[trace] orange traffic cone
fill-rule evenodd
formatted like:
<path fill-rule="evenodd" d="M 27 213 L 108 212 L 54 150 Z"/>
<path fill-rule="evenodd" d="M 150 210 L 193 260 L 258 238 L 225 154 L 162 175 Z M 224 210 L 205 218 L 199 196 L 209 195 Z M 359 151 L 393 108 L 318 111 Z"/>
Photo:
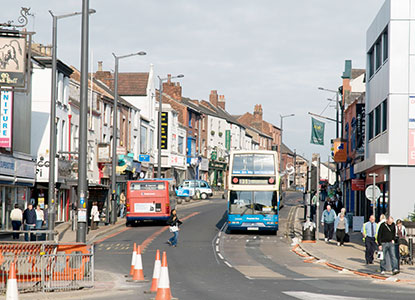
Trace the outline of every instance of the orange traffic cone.
<path fill-rule="evenodd" d="M 134 271 L 132 280 L 135 281 L 142 281 L 146 280 L 144 278 L 142 262 L 141 251 L 141 247 L 142 246 L 138 245 L 136 251 L 137 249 L 136 255 L 136 259 L 134 267 Z"/>
<path fill-rule="evenodd" d="M 150 290 L 150 292 L 157 292 L 159 279 L 160 278 L 161 264 L 160 256 L 160 252 L 161 251 L 157 250 L 156 255 L 153 273 L 152 284 Z"/>
<path fill-rule="evenodd" d="M 16 275 L 15 262 L 12 262 L 10 268 L 9 275 L 7 283 L 7 285 L 6 300 L 18 300 L 18 295 L 17 280 Z"/>
<path fill-rule="evenodd" d="M 161 267 L 160 271 L 160 275 L 157 292 L 155 299 L 156 300 L 171 300 L 172 298 L 170 287 L 168 270 L 166 252 L 164 251 L 163 253 Z"/>
<path fill-rule="evenodd" d="M 130 271 L 130 275 L 133 276 L 134 272 L 134 268 L 136 259 L 136 243 L 134 243 L 134 246 L 132 256 Z"/>

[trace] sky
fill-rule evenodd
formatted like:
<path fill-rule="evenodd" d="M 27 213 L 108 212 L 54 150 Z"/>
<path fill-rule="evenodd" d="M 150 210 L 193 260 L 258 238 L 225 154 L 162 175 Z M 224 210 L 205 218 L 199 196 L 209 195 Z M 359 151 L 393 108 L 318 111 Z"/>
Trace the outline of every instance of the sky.
<path fill-rule="evenodd" d="M 262 104 L 265 120 L 280 127 L 280 115 L 295 114 L 294 117 L 284 119 L 284 143 L 301 155 L 311 158 L 311 153 L 320 153 L 323 160 L 327 160 L 330 150 L 330 139 L 335 138 L 335 123 L 326 121 L 325 146 L 310 145 L 311 119 L 307 112 L 320 114 L 328 104 L 327 98 L 333 98 L 335 94 L 318 90 L 319 86 L 330 89 L 337 89 L 341 84 L 341 77 L 346 59 L 351 59 L 355 68 L 365 68 L 365 38 L 367 29 L 385 0 L 352 0 L 344 1 L 322 0 L 256 0 L 209 0 L 205 1 L 189 0 L 89 0 L 90 6 L 97 12 L 90 16 L 90 48 L 95 72 L 99 61 L 103 61 L 104 70 L 114 70 L 113 54 L 122 55 L 146 50 L 147 56 L 133 57 L 120 61 L 120 72 L 146 72 L 153 63 L 157 75 L 164 77 L 168 74 L 185 74 L 180 80 L 185 97 L 208 100 L 210 91 L 215 90 L 226 96 L 226 110 L 236 115 L 252 112 L 255 104 Z M 57 15 L 81 11 L 82 1 L 32 0 L 12 0 L 0 10 L 0 22 L 17 19 L 21 7 L 30 7 L 34 17 L 29 17 L 28 30 L 35 31 L 34 41 L 43 44 L 51 44 L 52 19 L 48 11 L 52 10 Z M 60 60 L 79 69 L 80 63 L 81 17 L 77 16 L 58 21 L 58 56 Z M 335 119 L 335 108 L 329 106 L 323 114 Z"/>

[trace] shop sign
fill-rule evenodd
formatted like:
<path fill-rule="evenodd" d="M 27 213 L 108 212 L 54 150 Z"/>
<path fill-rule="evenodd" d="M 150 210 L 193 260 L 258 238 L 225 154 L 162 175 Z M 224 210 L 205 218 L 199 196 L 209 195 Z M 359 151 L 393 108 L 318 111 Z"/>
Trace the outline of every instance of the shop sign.
<path fill-rule="evenodd" d="M 117 147 L 116 154 L 119 155 L 126 155 L 127 153 L 126 147 L 118 146 Z"/>
<path fill-rule="evenodd" d="M 212 169 L 216 169 L 225 170 L 226 168 L 226 163 L 223 163 L 211 161 L 209 163 L 209 168 Z"/>
<path fill-rule="evenodd" d="M 0 156 L 0 174 L 3 175 L 9 175 L 14 176 L 15 174 L 15 159 L 4 156 Z"/>
<path fill-rule="evenodd" d="M 25 72 L 26 66 L 25 62 L 26 54 L 26 39 L 21 37 L 0 37 L 0 86 L 21 87 L 25 87 Z"/>
<path fill-rule="evenodd" d="M 356 151 L 359 155 L 364 153 L 365 131 L 365 104 L 357 104 L 356 107 Z"/>
<path fill-rule="evenodd" d="M 35 179 L 36 177 L 36 166 L 35 162 L 31 161 L 24 160 L 20 159 L 16 159 L 15 161 L 16 165 L 16 176 L 26 178 Z"/>
<path fill-rule="evenodd" d="M 364 191 L 365 189 L 365 179 L 352 179 L 352 191 Z"/>
<path fill-rule="evenodd" d="M 100 163 L 111 162 L 110 151 L 110 145 L 108 144 L 99 144 L 98 147 L 98 163 Z"/>
<path fill-rule="evenodd" d="M 230 130 L 226 130 L 225 133 L 225 148 L 229 151 L 230 151 L 231 145 L 231 132 Z"/>
<path fill-rule="evenodd" d="M 200 166 L 200 170 L 203 171 L 208 171 L 209 169 L 209 160 L 205 158 L 202 158 Z"/>
<path fill-rule="evenodd" d="M 139 157 L 139 162 L 150 162 L 150 155 L 148 155 L 140 154 Z"/>
<path fill-rule="evenodd" d="M 333 155 L 335 163 L 336 162 L 346 162 L 347 160 L 346 142 L 342 141 L 340 140 L 342 139 L 335 139 L 333 142 L 333 151 L 334 155 Z"/>
<path fill-rule="evenodd" d="M 212 151 L 211 154 L 211 160 L 216 160 L 217 158 L 217 152 L 216 151 Z"/>
<path fill-rule="evenodd" d="M 165 150 L 168 149 L 168 112 L 162 112 L 161 115 L 161 149 Z"/>
<path fill-rule="evenodd" d="M 1 100 L 0 109 L 1 113 L 0 114 L 0 148 L 12 148 L 12 116 L 13 96 L 13 92 L 10 90 L 1 90 L 0 102 Z"/>
<path fill-rule="evenodd" d="M 415 97 L 411 96 L 409 99 L 408 118 L 408 165 L 415 165 Z"/>
<path fill-rule="evenodd" d="M 182 156 L 175 155 L 171 155 L 170 158 L 170 165 L 174 166 L 178 166 L 182 167 L 185 166 L 185 158 Z"/>

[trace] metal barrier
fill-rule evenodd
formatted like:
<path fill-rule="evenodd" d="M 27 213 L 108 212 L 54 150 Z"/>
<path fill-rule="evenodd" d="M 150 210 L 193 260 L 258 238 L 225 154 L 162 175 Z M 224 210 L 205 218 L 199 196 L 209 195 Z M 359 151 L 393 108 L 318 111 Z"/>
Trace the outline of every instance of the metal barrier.
<path fill-rule="evenodd" d="M 38 291 L 73 290 L 83 288 L 94 287 L 94 254 L 92 245 L 90 253 L 74 252 L 68 254 L 63 252 L 53 253 L 42 252 L 34 253 L 30 251 L 23 251 L 17 254 L 11 252 L 3 251 L 2 260 L 0 263 L 0 292 L 5 292 L 9 269 L 12 261 L 16 261 L 16 274 L 19 291 L 31 292 Z"/>

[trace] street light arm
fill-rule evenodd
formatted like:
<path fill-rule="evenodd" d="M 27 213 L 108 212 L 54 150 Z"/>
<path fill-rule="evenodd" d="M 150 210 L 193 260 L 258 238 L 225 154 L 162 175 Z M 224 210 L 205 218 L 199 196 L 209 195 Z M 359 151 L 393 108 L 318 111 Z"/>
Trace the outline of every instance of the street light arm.
<path fill-rule="evenodd" d="M 133 56 L 140 55 L 146 55 L 146 52 L 142 51 L 138 52 L 125 55 L 119 56 L 118 56 L 114 53 L 111 54 L 113 55 L 115 59 L 121 59 Z"/>
<path fill-rule="evenodd" d="M 323 88 L 324 87 L 318 87 L 319 90 L 331 92 L 338 94 L 341 92 L 335 90 Z"/>
<path fill-rule="evenodd" d="M 50 9 L 49 12 L 50 13 L 52 17 L 54 17 L 58 19 L 61 19 L 74 16 L 79 15 L 83 14 L 81 13 L 83 12 L 77 12 L 61 15 L 54 15 L 52 11 Z M 96 11 L 95 9 L 89 9 L 89 14 L 93 14 L 97 12 Z"/>

